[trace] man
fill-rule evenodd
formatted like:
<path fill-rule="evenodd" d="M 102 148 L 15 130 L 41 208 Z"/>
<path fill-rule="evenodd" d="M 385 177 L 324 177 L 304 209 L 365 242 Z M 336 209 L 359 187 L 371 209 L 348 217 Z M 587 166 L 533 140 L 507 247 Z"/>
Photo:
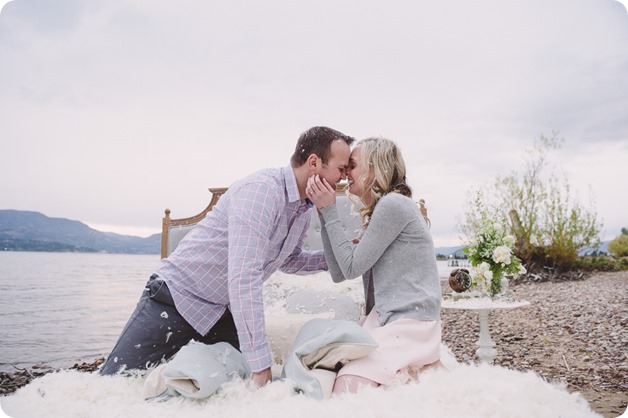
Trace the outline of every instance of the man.
<path fill-rule="evenodd" d="M 300 135 L 289 167 L 259 171 L 233 184 L 209 213 L 180 243 L 174 252 L 161 262 L 155 273 L 151 276 L 136 308 L 100 372 L 103 376 L 123 370 L 146 368 L 172 356 L 192 339 L 209 344 L 225 341 L 239 349 L 251 367 L 253 384 L 263 387 L 271 378 L 272 357 L 265 331 L 263 307 L 262 283 L 278 270 L 292 274 L 305 274 L 328 269 L 323 251 L 305 252 L 300 249 L 311 218 L 311 202 L 305 198 L 308 177 L 319 175 L 333 185 L 345 179 L 353 138 L 327 127 L 314 127 Z"/>

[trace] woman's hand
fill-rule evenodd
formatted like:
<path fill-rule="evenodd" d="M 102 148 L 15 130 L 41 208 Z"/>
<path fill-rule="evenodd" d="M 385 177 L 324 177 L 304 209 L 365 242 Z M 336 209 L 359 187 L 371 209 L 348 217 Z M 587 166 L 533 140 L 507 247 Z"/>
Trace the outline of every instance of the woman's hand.
<path fill-rule="evenodd" d="M 326 180 L 318 175 L 314 175 L 309 178 L 306 187 L 306 195 L 319 210 L 323 208 L 336 203 L 336 191 Z"/>

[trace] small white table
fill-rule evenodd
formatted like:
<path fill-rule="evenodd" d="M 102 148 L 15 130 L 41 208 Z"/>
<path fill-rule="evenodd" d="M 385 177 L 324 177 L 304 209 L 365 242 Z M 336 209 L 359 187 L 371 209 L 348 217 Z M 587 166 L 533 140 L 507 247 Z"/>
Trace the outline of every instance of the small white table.
<path fill-rule="evenodd" d="M 531 302 L 525 301 L 509 301 L 493 300 L 489 298 L 460 298 L 456 299 L 443 299 L 440 306 L 445 309 L 457 309 L 478 311 L 480 326 L 479 339 L 476 344 L 479 348 L 476 350 L 476 354 L 481 361 L 485 363 L 491 364 L 496 356 L 495 343 L 490 337 L 489 324 L 489 314 L 491 310 L 500 309 L 514 309 L 529 306 Z"/>

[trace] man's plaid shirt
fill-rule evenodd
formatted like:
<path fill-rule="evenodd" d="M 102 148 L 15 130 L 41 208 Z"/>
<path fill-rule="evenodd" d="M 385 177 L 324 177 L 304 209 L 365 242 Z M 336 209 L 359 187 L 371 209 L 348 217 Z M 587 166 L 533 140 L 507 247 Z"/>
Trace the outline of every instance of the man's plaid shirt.
<path fill-rule="evenodd" d="M 293 168 L 289 167 L 262 170 L 234 183 L 207 215 L 180 243 L 174 252 L 167 258 L 162 260 L 156 273 L 166 281 L 178 311 L 200 334 L 205 335 L 229 307 L 238 332 L 240 349 L 253 371 L 259 371 L 271 366 L 272 358 L 269 344 L 265 334 L 262 287 L 263 282 L 278 270 L 292 274 L 304 274 L 328 269 L 323 252 L 302 252 L 301 247 L 311 219 L 310 205 L 300 199 Z"/>

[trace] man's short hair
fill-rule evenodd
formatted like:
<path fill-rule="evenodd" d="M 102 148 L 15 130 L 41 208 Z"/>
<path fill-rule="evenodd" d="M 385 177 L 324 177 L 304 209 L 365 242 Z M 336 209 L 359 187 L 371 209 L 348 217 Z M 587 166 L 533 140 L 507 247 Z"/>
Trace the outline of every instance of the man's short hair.
<path fill-rule="evenodd" d="M 350 146 L 355 140 L 354 138 L 346 135 L 336 130 L 323 126 L 317 126 L 309 129 L 301 134 L 298 140 L 294 153 L 291 158 L 291 165 L 294 167 L 299 167 L 303 165 L 311 154 L 315 154 L 321 159 L 323 164 L 327 164 L 331 154 L 331 145 L 334 140 L 343 140 Z"/>

